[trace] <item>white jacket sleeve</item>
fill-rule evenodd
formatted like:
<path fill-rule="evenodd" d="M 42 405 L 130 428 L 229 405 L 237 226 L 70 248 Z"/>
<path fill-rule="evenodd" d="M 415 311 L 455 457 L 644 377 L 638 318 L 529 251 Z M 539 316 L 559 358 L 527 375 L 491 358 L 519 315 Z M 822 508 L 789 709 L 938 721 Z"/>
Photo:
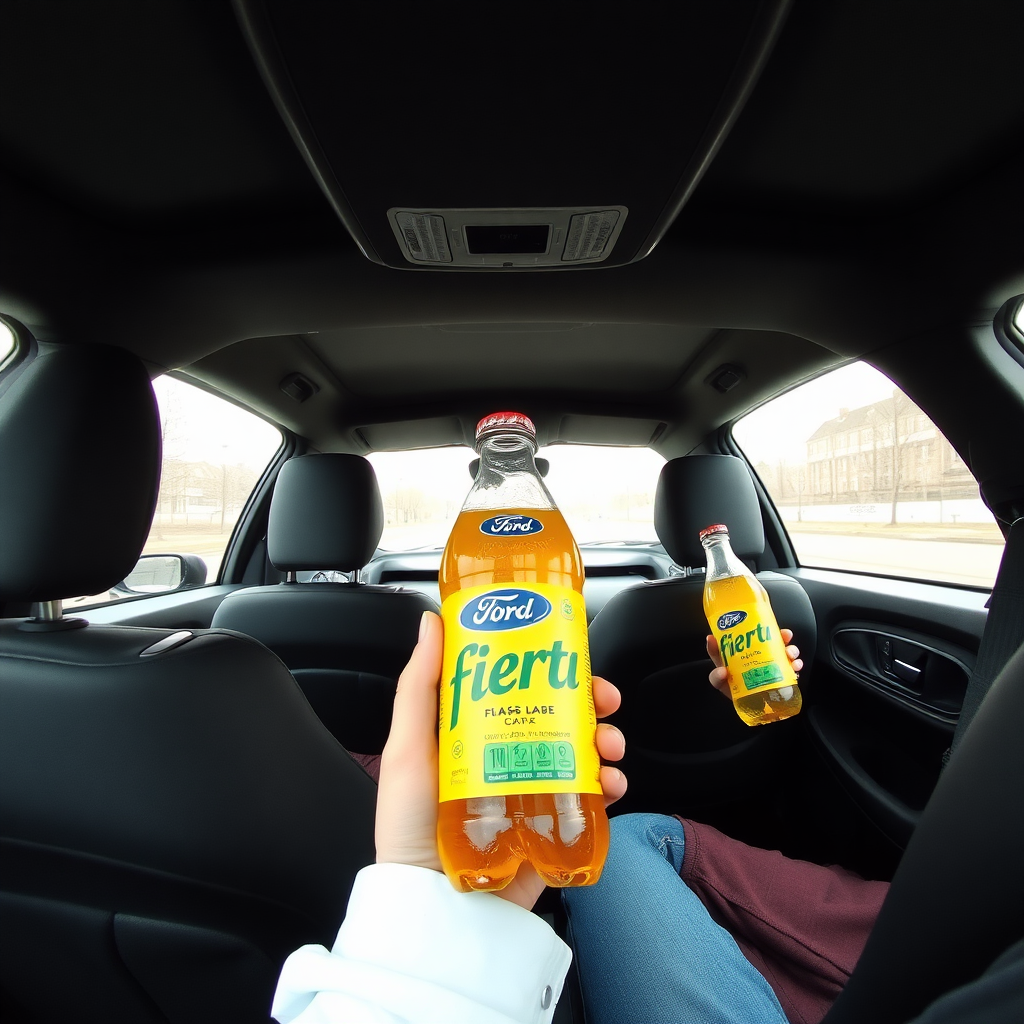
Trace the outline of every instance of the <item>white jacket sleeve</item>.
<path fill-rule="evenodd" d="M 549 1024 L 571 959 L 570 950 L 539 917 L 490 893 L 458 894 L 442 873 L 401 864 L 377 864 L 363 869 L 356 877 L 345 918 L 332 950 L 310 944 L 292 953 L 283 966 L 271 1013 L 282 1024 L 364 1024 Z"/>

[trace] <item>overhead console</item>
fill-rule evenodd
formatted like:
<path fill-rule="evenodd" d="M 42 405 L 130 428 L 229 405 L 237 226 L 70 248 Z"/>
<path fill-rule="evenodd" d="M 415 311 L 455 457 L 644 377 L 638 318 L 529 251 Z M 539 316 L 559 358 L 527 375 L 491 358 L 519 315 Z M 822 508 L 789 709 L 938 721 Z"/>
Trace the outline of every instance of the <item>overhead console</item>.
<path fill-rule="evenodd" d="M 507 272 L 617 266 L 640 260 L 653 250 L 692 193 L 745 103 L 780 31 L 790 0 L 589 8 L 583 5 L 334 4 L 304 0 L 233 0 L 241 28 L 276 107 L 330 204 L 367 258 L 392 268 L 443 271 Z"/>

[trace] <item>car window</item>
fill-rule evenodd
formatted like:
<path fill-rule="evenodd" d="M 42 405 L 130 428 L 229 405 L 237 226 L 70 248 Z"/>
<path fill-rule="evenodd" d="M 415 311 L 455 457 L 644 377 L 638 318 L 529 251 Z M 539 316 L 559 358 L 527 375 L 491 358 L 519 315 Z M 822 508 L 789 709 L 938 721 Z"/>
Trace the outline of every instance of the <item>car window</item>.
<path fill-rule="evenodd" d="M 783 521 L 802 565 L 991 588 L 1002 555 L 1003 537 L 966 464 L 924 412 L 881 373 L 865 363 L 854 363 L 822 376 L 763 405 L 733 425 L 733 436 L 764 484 Z"/>
<path fill-rule="evenodd" d="M 14 351 L 16 344 L 16 339 L 13 333 L 7 325 L 0 319 L 0 368 L 3 367 L 8 358 Z"/>
<path fill-rule="evenodd" d="M 152 382 L 159 407 L 162 436 L 162 465 L 159 495 L 150 533 L 143 549 L 143 556 L 191 555 L 192 573 L 198 568 L 207 583 L 215 582 L 234 526 L 257 481 L 283 442 L 280 431 L 259 417 L 219 397 L 176 378 L 163 375 Z M 182 576 L 179 560 L 144 556 L 126 583 L 103 594 L 84 596 L 64 601 L 65 607 L 79 607 L 141 594 L 163 592 L 176 587 Z"/>
<path fill-rule="evenodd" d="M 538 455 L 551 464 L 545 482 L 579 543 L 658 542 L 653 525 L 653 502 L 658 476 L 665 459 L 649 448 L 577 445 L 556 445 L 541 449 Z M 385 510 L 385 528 L 380 544 L 387 551 L 443 547 L 472 483 L 468 468 L 476 454 L 464 445 L 403 452 L 377 452 L 369 455 L 378 479 Z"/>

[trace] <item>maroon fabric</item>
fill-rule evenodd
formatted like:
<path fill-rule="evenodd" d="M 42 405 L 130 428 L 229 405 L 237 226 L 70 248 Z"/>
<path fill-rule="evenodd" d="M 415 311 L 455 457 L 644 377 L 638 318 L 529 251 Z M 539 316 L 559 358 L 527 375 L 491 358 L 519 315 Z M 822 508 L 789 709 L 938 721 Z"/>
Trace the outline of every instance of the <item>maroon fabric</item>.
<path fill-rule="evenodd" d="M 350 756 L 360 765 L 373 780 L 374 782 L 379 784 L 379 779 L 381 754 L 362 754 L 349 752 Z"/>
<path fill-rule="evenodd" d="M 867 881 L 841 867 L 825 867 L 784 857 L 780 852 L 756 849 L 726 836 L 709 826 L 680 818 L 685 832 L 685 853 L 681 876 L 706 907 L 714 921 L 731 933 L 747 960 L 768 980 L 791 1024 L 818 1024 L 844 986 L 859 957 L 888 890 L 888 882 Z"/>

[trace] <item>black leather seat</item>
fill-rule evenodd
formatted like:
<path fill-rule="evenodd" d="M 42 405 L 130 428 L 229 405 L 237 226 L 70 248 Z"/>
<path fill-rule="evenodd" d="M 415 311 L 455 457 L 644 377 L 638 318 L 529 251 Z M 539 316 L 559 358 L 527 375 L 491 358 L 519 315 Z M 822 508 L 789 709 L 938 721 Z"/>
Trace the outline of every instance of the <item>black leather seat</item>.
<path fill-rule="evenodd" d="M 130 572 L 147 533 L 157 494 L 161 430 L 147 373 L 135 356 L 106 347 L 40 345 L 37 356 L 0 377 L 0 514 L 5 536 L 0 553 L 0 602 L 37 602 L 37 617 L 0 621 L 0 1012 L 5 1020 L 131 1022 L 266 1021 L 280 963 L 303 942 L 333 942 L 356 870 L 373 859 L 374 785 L 318 720 L 282 661 L 248 637 L 218 629 L 182 631 L 91 625 L 59 617 L 60 599 L 105 590 Z"/>
<path fill-rule="evenodd" d="M 379 754 L 388 736 L 396 681 L 415 645 L 422 611 L 439 611 L 434 601 L 419 592 L 386 586 L 371 586 L 355 582 L 290 582 L 241 590 L 226 598 L 215 613 L 213 625 L 245 632 L 270 648 L 288 665 L 313 708 L 330 731 L 347 749 L 363 754 Z M 293 458 L 282 467 L 273 494 L 267 538 L 268 555 L 276 568 L 290 574 L 305 570 L 338 570 L 353 575 L 371 559 L 383 531 L 382 503 L 372 466 L 358 455 L 318 454 Z"/>
<path fill-rule="evenodd" d="M 997 675 L 936 785 L 898 867 L 887 896 L 855 969 L 823 1024 L 904 1024 L 949 992 L 943 1013 L 922 1017 L 923 1024 L 1017 1024 L 1024 1008 L 1024 829 L 1020 785 L 1024 775 L 1024 650 L 1022 646 Z M 1006 966 L 1000 976 L 980 980 L 998 959 Z"/>
<path fill-rule="evenodd" d="M 767 728 L 750 728 L 742 723 L 728 702 L 706 682 L 711 667 L 704 644 L 709 628 L 702 608 L 704 573 L 698 573 L 639 584 L 616 595 L 595 617 L 590 630 L 593 672 L 611 679 L 623 692 L 622 707 L 613 719 L 629 739 L 623 768 L 631 780 L 625 809 L 664 810 L 668 798 L 679 808 L 698 808 L 702 802 L 716 802 L 749 792 L 750 772 L 785 745 L 791 727 L 786 722 Z M 731 456 L 697 455 L 668 461 L 660 476 L 655 499 L 655 527 L 662 544 L 679 567 L 702 568 L 706 562 L 698 531 L 714 523 L 727 523 L 734 552 L 753 568 L 764 551 L 764 533 L 759 503 L 743 460 Z M 805 590 L 792 578 L 772 571 L 756 573 L 768 592 L 780 626 L 792 629 L 806 666 L 813 662 L 816 640 L 816 620 Z M 800 683 L 806 687 L 806 668 Z"/>

